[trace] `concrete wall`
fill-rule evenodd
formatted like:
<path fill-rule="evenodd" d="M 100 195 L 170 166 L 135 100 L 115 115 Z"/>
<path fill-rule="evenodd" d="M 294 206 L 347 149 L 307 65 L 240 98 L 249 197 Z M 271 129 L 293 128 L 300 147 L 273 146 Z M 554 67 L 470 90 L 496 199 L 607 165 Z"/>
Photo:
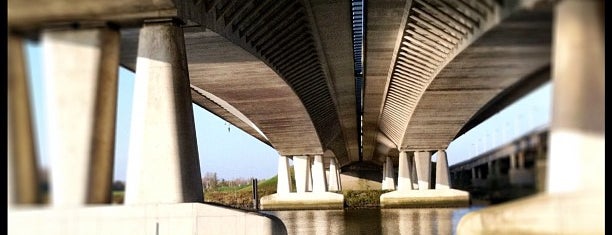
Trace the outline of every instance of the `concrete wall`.
<path fill-rule="evenodd" d="M 350 172 L 340 173 L 342 188 L 342 190 L 376 190 L 381 189 L 382 185 L 380 181 L 371 180 L 371 177 L 361 177 L 356 174 L 358 173 Z M 362 174 L 375 174 L 373 173 L 359 173 Z M 377 172 L 379 179 L 381 173 Z"/>
<path fill-rule="evenodd" d="M 179 204 L 156 204 L 132 206 L 100 206 L 80 208 L 50 209 L 16 209 L 9 212 L 9 220 L 8 234 L 46 234 L 71 235 L 76 234 L 103 235 L 166 234 L 181 235 L 212 234 L 287 234 L 285 226 L 278 218 L 253 212 L 246 212 L 238 210 L 198 203 L 183 203 Z"/>

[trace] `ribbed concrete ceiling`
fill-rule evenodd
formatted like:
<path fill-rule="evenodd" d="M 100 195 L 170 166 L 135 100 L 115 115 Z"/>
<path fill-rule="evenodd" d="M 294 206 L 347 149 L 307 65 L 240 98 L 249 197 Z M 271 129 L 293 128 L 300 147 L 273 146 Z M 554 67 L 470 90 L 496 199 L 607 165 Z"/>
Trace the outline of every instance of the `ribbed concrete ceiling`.
<path fill-rule="evenodd" d="M 204 1 L 200 3 L 204 12 L 200 20 L 201 27 L 186 28 L 185 38 L 194 102 L 211 111 L 266 143 L 270 144 L 283 155 L 321 154 L 328 149 L 332 150 L 341 165 L 358 159 L 358 140 L 355 103 L 352 51 L 351 39 L 350 3 L 345 4 L 322 1 L 267 0 L 261 1 Z M 259 128 L 264 135 L 260 133 L 247 122 L 240 120 L 225 107 L 207 97 L 206 93 L 221 99 L 237 110 Z M 122 63 L 129 67 L 134 61 L 135 46 L 130 46 L 122 51 Z M 123 41 L 135 43 L 135 37 L 131 39 L 124 37 Z M 337 24 L 328 24 L 328 19 L 332 19 Z"/>
<path fill-rule="evenodd" d="M 185 29 L 185 42 L 190 78 L 192 87 L 193 101 L 236 125 L 250 134 L 261 140 L 272 145 L 282 155 L 297 155 L 311 153 L 323 153 L 322 149 L 313 125 L 306 110 L 297 96 L 289 86 L 276 73 L 260 60 L 216 33 L 209 31 L 202 32 L 199 28 Z M 132 30 L 123 32 L 124 46 L 129 41 L 137 42 L 138 30 Z M 129 66 L 127 61 L 135 61 L 134 55 L 123 57 L 127 60 L 125 64 Z M 249 120 L 259 128 L 265 137 L 249 124 Z M 239 120 L 240 115 L 246 116 L 247 120 Z M 214 98 L 218 98 L 227 104 L 220 102 Z"/>
<path fill-rule="evenodd" d="M 366 6 L 365 69 L 365 80 L 363 108 L 363 161 L 372 161 L 375 148 L 377 143 L 376 139 L 379 132 L 379 120 L 385 92 L 387 88 L 389 69 L 391 65 L 398 34 L 404 15 L 405 7 L 409 7 L 405 0 L 387 0 L 383 1 L 368 1 Z"/>
<path fill-rule="evenodd" d="M 457 133 L 476 112 L 505 89 L 525 79 L 531 79 L 529 75 L 549 65 L 551 56 L 552 15 L 549 8 L 541 10 L 522 10 L 514 13 L 490 30 L 458 55 L 440 72 L 428 87 L 414 111 L 405 130 L 401 144 L 402 148 L 417 150 L 422 149 L 428 150 L 445 149 L 454 138 Z"/>
<path fill-rule="evenodd" d="M 368 4 L 368 30 L 367 34 L 365 114 L 366 132 L 364 136 L 364 158 L 379 160 L 386 155 L 389 149 L 399 148 L 411 151 L 420 150 L 433 151 L 446 148 L 460 130 L 479 110 L 490 102 L 504 90 L 546 66 L 550 63 L 551 7 L 532 0 L 530 6 L 519 1 L 497 2 L 485 0 L 481 1 L 465 0 L 415 0 Z"/>
<path fill-rule="evenodd" d="M 267 0 L 252 0 L 248 1 L 229 0 L 225 1 L 203 1 L 206 11 L 202 25 L 223 36 L 251 53 L 266 63 L 281 77 L 285 80 L 298 96 L 306 109 L 315 128 L 323 150 L 330 149 L 334 152 L 341 165 L 357 157 L 357 136 L 355 132 L 355 120 L 354 93 L 346 87 L 354 87 L 352 73 L 352 47 L 342 42 L 342 38 L 350 39 L 350 5 L 323 1 Z M 328 24 L 329 20 L 335 24 Z"/>

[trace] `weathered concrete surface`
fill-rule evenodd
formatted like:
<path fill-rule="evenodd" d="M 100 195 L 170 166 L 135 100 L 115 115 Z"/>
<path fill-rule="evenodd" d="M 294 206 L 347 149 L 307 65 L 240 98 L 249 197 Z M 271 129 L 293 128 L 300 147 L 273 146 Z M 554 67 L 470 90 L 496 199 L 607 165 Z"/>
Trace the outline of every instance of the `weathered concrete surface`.
<path fill-rule="evenodd" d="M 182 235 L 205 234 L 217 234 L 221 235 L 232 234 L 288 234 L 282 221 L 274 216 L 211 205 L 198 203 L 182 203 L 180 204 L 162 204 L 111 206 L 100 206 L 66 209 L 32 208 L 22 208 L 14 209 L 8 212 L 8 234 L 31 234 L 70 235 L 83 234 L 100 235 L 115 234 L 119 235 L 150 234 L 171 234 Z"/>
<path fill-rule="evenodd" d="M 603 192 L 598 193 L 590 192 L 571 192 L 573 193 L 542 194 L 486 208 L 466 214 L 459 222 L 457 229 L 457 235 L 488 234 L 593 234 L 605 234 L 604 216 L 605 200 Z"/>
<path fill-rule="evenodd" d="M 350 172 L 344 172 L 340 174 L 341 181 L 343 190 L 376 190 L 382 188 L 382 178 L 379 172 L 367 172 L 369 171 L 361 172 L 357 172 L 359 171 L 354 172 L 348 171 Z"/>
<path fill-rule="evenodd" d="M 260 210 L 295 210 L 318 209 L 343 209 L 344 205 L 344 196 L 341 194 L 329 192 L 308 192 L 304 193 L 275 194 L 271 194 L 260 198 Z"/>
<path fill-rule="evenodd" d="M 291 186 L 292 186 L 291 182 L 289 166 L 289 161 L 288 157 L 284 156 L 279 156 L 278 162 L 277 175 L 277 192 L 280 193 L 287 193 L 291 192 Z"/>
<path fill-rule="evenodd" d="M 337 191 L 341 190 L 341 185 L 339 173 L 338 169 L 336 166 L 337 164 L 335 159 L 330 159 L 329 168 L 326 172 L 327 172 L 328 187 L 328 191 L 334 192 Z"/>
<path fill-rule="evenodd" d="M 189 81 L 182 28 L 175 25 L 171 22 L 146 24 L 141 30 L 139 41 L 137 67 L 134 86 L 134 92 L 126 181 L 125 204 L 161 203 L 202 202 L 203 198 L 199 161 Z"/>
<path fill-rule="evenodd" d="M 44 72 L 46 76 L 45 93 L 46 116 L 49 152 L 52 192 L 52 204 L 58 206 L 79 206 L 86 203 L 110 203 L 114 155 L 116 107 L 117 103 L 118 75 L 120 44 L 119 32 L 114 29 L 101 27 L 85 29 L 49 30 L 42 33 L 42 44 L 44 59 Z"/>
<path fill-rule="evenodd" d="M 426 190 L 400 190 L 382 194 L 380 197 L 380 205 L 384 208 L 407 208 L 430 207 L 465 207 L 469 206 L 470 200 L 469 193 L 464 191 L 453 189 L 430 189 Z"/>
<path fill-rule="evenodd" d="M 379 127 L 379 118 L 389 79 L 388 75 L 394 55 L 394 50 L 403 26 L 402 19 L 404 12 L 408 10 L 411 5 L 404 0 L 388 0 L 386 1 L 370 1 L 366 4 L 367 12 L 365 19 L 367 32 L 365 34 L 365 46 L 364 50 L 365 58 L 364 68 L 365 78 L 365 85 L 363 107 L 363 160 L 369 160 L 373 159 L 377 143 L 376 138 Z"/>
<path fill-rule="evenodd" d="M 358 137 L 358 123 L 355 88 L 355 79 L 353 57 L 353 47 L 352 43 L 347 43 L 352 40 L 352 27 L 351 4 L 345 1 L 329 1 L 312 0 L 308 1 L 310 18 L 312 24 L 316 29 L 313 35 L 320 45 L 319 50 L 319 57 L 322 61 L 322 66 L 327 75 L 330 86 L 337 108 L 347 155 L 347 160 L 342 160 L 341 165 L 348 163 L 347 161 L 355 161 L 359 160 Z M 335 22 L 330 25 L 330 21 Z M 337 154 L 341 156 L 342 152 Z"/>

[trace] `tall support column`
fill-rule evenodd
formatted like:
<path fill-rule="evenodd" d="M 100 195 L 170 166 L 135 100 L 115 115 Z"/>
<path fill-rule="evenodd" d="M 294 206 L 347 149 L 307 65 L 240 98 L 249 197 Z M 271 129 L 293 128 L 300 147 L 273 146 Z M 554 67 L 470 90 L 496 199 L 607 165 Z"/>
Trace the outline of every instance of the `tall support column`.
<path fill-rule="evenodd" d="M 38 189 L 38 170 L 36 156 L 36 148 L 32 123 L 31 108 L 28 86 L 23 43 L 23 39 L 13 34 L 9 34 L 8 39 L 8 126 L 9 131 L 8 146 L 8 198 L 9 204 L 34 204 L 42 202 Z"/>
<path fill-rule="evenodd" d="M 76 206 L 88 203 L 110 203 L 113 171 L 116 106 L 118 81 L 118 70 L 120 35 L 118 30 L 104 27 L 99 28 L 60 30 L 48 30 L 43 32 L 42 43 L 45 63 L 44 68 L 47 84 L 45 85 L 48 127 L 49 152 L 51 169 L 52 201 L 53 206 Z"/>
<path fill-rule="evenodd" d="M 387 190 L 387 182 L 386 178 L 387 174 L 387 163 L 388 159 L 383 163 L 382 178 L 381 189 L 383 190 Z"/>
<path fill-rule="evenodd" d="M 445 150 L 439 150 L 438 152 L 436 166 L 436 180 L 435 189 L 449 189 L 451 185 L 450 186 L 449 174 L 447 158 Z"/>
<path fill-rule="evenodd" d="M 328 186 L 328 191 L 337 191 L 341 190 L 339 188 L 338 173 L 336 160 L 335 158 L 331 158 L 330 161 L 329 171 Z"/>
<path fill-rule="evenodd" d="M 306 192 L 307 186 L 308 173 L 307 173 L 309 161 L 307 156 L 293 156 L 293 162 L 295 174 L 296 186 L 296 192 L 298 193 L 302 193 Z"/>
<path fill-rule="evenodd" d="M 338 167 L 336 167 L 336 176 L 338 187 L 338 191 L 342 191 L 342 186 L 341 175 L 340 168 Z M 336 163 L 337 165 L 337 162 Z"/>
<path fill-rule="evenodd" d="M 562 1 L 557 4 L 554 17 L 553 54 L 553 92 L 552 117 L 550 129 L 550 143 L 547 192 L 564 192 L 582 189 L 591 189 L 600 191 L 604 189 L 605 99 L 605 71 L 604 10 L 604 1 Z"/>
<path fill-rule="evenodd" d="M 395 190 L 394 172 L 393 163 L 390 157 L 387 157 L 386 160 L 386 164 L 385 162 L 386 168 L 385 176 L 386 188 L 388 190 Z"/>
<path fill-rule="evenodd" d="M 326 179 L 325 174 L 324 164 L 322 155 L 315 155 L 314 158 L 313 166 L 312 170 L 313 186 L 312 191 L 315 192 L 326 192 L 327 188 L 327 183 Z"/>
<path fill-rule="evenodd" d="M 471 169 L 472 180 L 477 178 L 476 172 L 476 168 L 475 167 Z"/>
<path fill-rule="evenodd" d="M 525 154 L 524 150 L 518 153 L 518 168 L 520 169 L 524 169 L 525 167 Z"/>
<path fill-rule="evenodd" d="M 290 193 L 291 191 L 291 186 L 290 175 L 288 158 L 285 156 L 279 156 L 278 162 L 278 166 L 277 170 L 278 174 L 277 191 L 278 194 L 283 194 Z"/>
<path fill-rule="evenodd" d="M 431 158 L 431 154 L 428 152 L 422 151 L 420 152 L 415 152 L 415 157 L 414 155 L 415 163 L 417 168 L 417 172 L 418 180 L 419 190 L 425 190 L 429 189 L 429 184 L 431 167 L 430 166 Z"/>
<path fill-rule="evenodd" d="M 140 31 L 134 90 L 133 106 L 128 165 L 126 183 L 126 204 L 162 203 L 203 202 L 203 194 L 201 180 L 199 158 L 197 146 L 189 80 L 182 28 L 169 21 L 165 22 L 151 23 L 144 24 Z"/>
<path fill-rule="evenodd" d="M 412 189 L 416 190 L 419 189 L 417 171 L 417 169 L 415 161 L 415 157 L 414 155 L 408 157 L 408 166 L 410 170 L 410 174 L 412 185 Z"/>
<path fill-rule="evenodd" d="M 397 190 L 412 190 L 411 174 L 408 162 L 408 158 L 407 153 L 408 152 L 400 150 L 399 154 L 398 173 L 398 183 Z"/>
<path fill-rule="evenodd" d="M 312 173 L 313 157 L 309 156 L 307 156 L 307 168 L 306 173 L 307 175 L 306 180 L 307 178 L 306 185 L 306 190 L 307 192 L 311 192 L 313 188 L 313 180 Z"/>
<path fill-rule="evenodd" d="M 516 169 L 516 164 L 517 160 L 516 158 L 517 154 L 512 154 L 509 156 L 510 164 L 509 169 Z"/>

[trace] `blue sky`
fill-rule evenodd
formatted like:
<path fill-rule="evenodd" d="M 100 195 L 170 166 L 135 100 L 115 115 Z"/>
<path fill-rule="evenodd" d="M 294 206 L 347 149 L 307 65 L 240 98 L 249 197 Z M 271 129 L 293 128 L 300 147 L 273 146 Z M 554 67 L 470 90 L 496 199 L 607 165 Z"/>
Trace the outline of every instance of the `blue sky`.
<path fill-rule="evenodd" d="M 218 177 L 227 179 L 256 177 L 260 179 L 269 178 L 276 175 L 278 154 L 275 150 L 221 119 L 196 105 L 193 105 L 200 164 L 202 174 L 209 172 L 216 172 Z M 552 85 L 548 83 L 508 107 L 452 142 L 447 149 L 448 161 L 450 165 L 468 159 L 473 156 L 511 140 L 536 127 L 549 123 Z M 119 180 L 125 180 L 127 159 L 134 74 L 126 69 L 119 68 L 119 84 L 117 113 L 114 179 Z M 44 114 L 46 108 L 42 105 L 44 97 L 44 76 L 42 72 L 42 55 L 40 45 L 29 42 L 26 47 L 30 79 L 32 100 L 34 104 L 35 130 L 37 134 L 38 154 L 42 166 L 48 166 L 47 149 L 45 138 L 46 134 Z"/>

